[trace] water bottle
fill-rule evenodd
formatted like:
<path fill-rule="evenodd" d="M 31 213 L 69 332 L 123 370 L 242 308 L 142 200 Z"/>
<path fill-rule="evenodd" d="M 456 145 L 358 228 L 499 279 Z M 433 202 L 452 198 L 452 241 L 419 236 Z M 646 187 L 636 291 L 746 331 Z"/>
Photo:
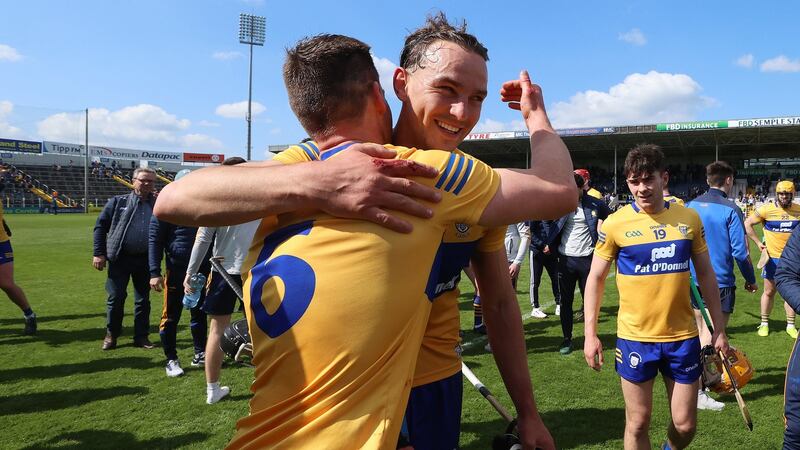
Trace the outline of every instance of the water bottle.
<path fill-rule="evenodd" d="M 204 286 L 206 282 L 206 276 L 200 273 L 195 273 L 189 278 L 189 283 L 192 288 L 194 292 L 190 294 L 185 294 L 183 300 L 183 304 L 185 309 L 191 309 L 195 307 L 198 303 Z"/>

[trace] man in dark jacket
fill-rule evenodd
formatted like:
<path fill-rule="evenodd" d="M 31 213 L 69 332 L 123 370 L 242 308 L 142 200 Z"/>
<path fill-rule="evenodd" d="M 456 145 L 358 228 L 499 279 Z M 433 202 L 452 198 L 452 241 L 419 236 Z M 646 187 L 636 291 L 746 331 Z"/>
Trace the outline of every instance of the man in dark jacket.
<path fill-rule="evenodd" d="M 796 312 L 800 312 L 800 227 L 796 227 L 792 232 L 784 248 L 775 273 L 775 281 L 777 289 L 786 302 Z M 800 449 L 800 354 L 798 347 L 796 339 L 787 368 L 784 395 L 784 416 L 785 420 L 784 449 Z"/>
<path fill-rule="evenodd" d="M 150 287 L 157 292 L 164 291 L 164 301 L 159 329 L 160 338 L 167 361 L 166 370 L 167 377 L 177 377 L 184 373 L 179 362 L 176 346 L 177 325 L 182 314 L 184 290 L 183 284 L 197 231 L 196 227 L 177 226 L 160 220 L 153 216 L 150 223 L 149 234 L 149 249 Z M 200 301 L 190 312 L 191 316 L 190 325 L 194 349 L 193 366 L 203 366 L 205 362 L 205 350 L 207 339 L 207 315 L 201 308 L 206 292 L 202 289 Z M 161 259 L 166 253 L 166 277 L 161 275 Z M 204 258 L 206 267 L 201 266 L 200 272 L 207 276 L 210 269 L 208 258 Z"/>
<path fill-rule="evenodd" d="M 154 190 L 156 178 L 155 172 L 148 168 L 137 168 L 133 174 L 133 193 L 110 198 L 97 220 L 94 230 L 94 254 L 92 264 L 95 269 L 102 271 L 108 261 L 108 277 L 106 282 L 107 300 L 107 331 L 102 347 L 103 351 L 116 348 L 118 338 L 121 332 L 128 281 L 133 279 L 135 300 L 134 315 L 134 346 L 150 349 L 155 347 L 148 339 L 150 306 L 149 297 L 148 244 L 149 225 L 155 200 Z"/>
<path fill-rule="evenodd" d="M 552 245 L 557 246 L 559 255 L 558 274 L 561 305 L 560 317 L 564 339 L 559 351 L 563 356 L 572 352 L 572 336 L 574 320 L 573 309 L 574 291 L 577 283 L 583 298 L 586 282 L 590 271 L 594 249 L 598 239 L 598 231 L 603 222 L 611 212 L 604 202 L 589 195 L 582 189 L 585 181 L 581 175 L 576 173 L 575 180 L 579 190 L 579 204 L 575 211 L 558 220 L 555 227 L 558 231 L 559 236 L 555 239 Z M 582 309 L 578 321 L 582 318 Z"/>
<path fill-rule="evenodd" d="M 531 221 L 530 226 L 531 233 L 530 256 L 530 288 L 529 292 L 532 309 L 530 316 L 534 318 L 546 318 L 547 314 L 541 308 L 538 292 L 543 271 L 546 270 L 551 280 L 552 290 L 556 306 L 555 314 L 560 315 L 560 300 L 558 286 L 558 272 L 557 267 L 558 259 L 557 246 L 551 246 L 556 234 L 555 226 L 557 221 Z"/>

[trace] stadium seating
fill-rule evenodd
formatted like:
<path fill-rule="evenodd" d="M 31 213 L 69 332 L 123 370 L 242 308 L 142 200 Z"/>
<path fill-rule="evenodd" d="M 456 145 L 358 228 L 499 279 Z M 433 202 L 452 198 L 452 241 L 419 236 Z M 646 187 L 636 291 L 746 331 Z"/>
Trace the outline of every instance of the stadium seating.
<path fill-rule="evenodd" d="M 3 178 L 5 189 L 1 194 L 4 207 L 33 207 L 49 208 L 52 202 L 51 191 L 58 191 L 63 202 L 59 203 L 60 207 L 83 205 L 84 189 L 84 168 L 75 166 L 14 166 L 6 165 L 6 171 Z M 89 205 L 103 206 L 111 196 L 130 193 L 132 169 L 108 168 L 99 166 L 90 169 L 88 188 Z M 166 180 L 174 179 L 174 174 L 161 170 L 155 188 L 160 191 L 166 184 Z M 24 174 L 19 180 L 20 174 Z"/>

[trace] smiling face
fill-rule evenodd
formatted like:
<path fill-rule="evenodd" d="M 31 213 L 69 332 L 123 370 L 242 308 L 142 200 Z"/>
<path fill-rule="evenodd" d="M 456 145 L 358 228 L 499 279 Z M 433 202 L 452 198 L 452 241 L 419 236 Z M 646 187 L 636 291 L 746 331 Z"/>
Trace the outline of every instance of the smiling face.
<path fill-rule="evenodd" d="M 484 59 L 479 55 L 451 42 L 437 41 L 429 46 L 420 67 L 409 70 L 398 68 L 395 74 L 395 90 L 403 105 L 400 121 L 406 121 L 405 128 L 413 135 L 408 137 L 417 148 L 452 150 L 458 146 L 477 123 L 480 117 L 482 104 L 487 94 L 488 71 Z"/>

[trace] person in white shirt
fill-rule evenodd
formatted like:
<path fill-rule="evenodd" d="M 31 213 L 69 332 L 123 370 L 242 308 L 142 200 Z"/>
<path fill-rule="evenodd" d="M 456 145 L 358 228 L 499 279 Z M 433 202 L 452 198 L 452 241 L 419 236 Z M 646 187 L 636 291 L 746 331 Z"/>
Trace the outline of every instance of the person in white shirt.
<path fill-rule="evenodd" d="M 509 225 L 505 237 L 505 245 L 509 267 L 509 273 L 512 282 L 512 286 L 516 289 L 517 282 L 522 264 L 527 254 L 531 238 L 530 226 L 525 222 Z"/>
<path fill-rule="evenodd" d="M 219 381 L 223 357 L 223 353 L 220 347 L 220 341 L 225 328 L 229 325 L 233 311 L 238 303 L 238 297 L 222 276 L 212 269 L 206 288 L 206 296 L 202 309 L 210 318 L 209 332 L 205 352 L 205 371 L 207 386 L 207 404 L 213 404 L 229 394 L 230 390 L 228 386 L 220 387 Z M 185 293 L 195 292 L 190 283 L 191 276 L 197 273 L 202 263 L 202 259 L 207 253 L 208 247 L 213 244 L 212 256 L 224 258 L 221 264 L 228 275 L 241 285 L 242 265 L 247 255 L 255 233 L 260 223 L 260 219 L 239 225 L 220 227 L 199 227 L 193 247 L 184 284 Z M 245 162 L 243 158 L 236 157 L 227 159 L 222 165 L 233 165 Z"/>

